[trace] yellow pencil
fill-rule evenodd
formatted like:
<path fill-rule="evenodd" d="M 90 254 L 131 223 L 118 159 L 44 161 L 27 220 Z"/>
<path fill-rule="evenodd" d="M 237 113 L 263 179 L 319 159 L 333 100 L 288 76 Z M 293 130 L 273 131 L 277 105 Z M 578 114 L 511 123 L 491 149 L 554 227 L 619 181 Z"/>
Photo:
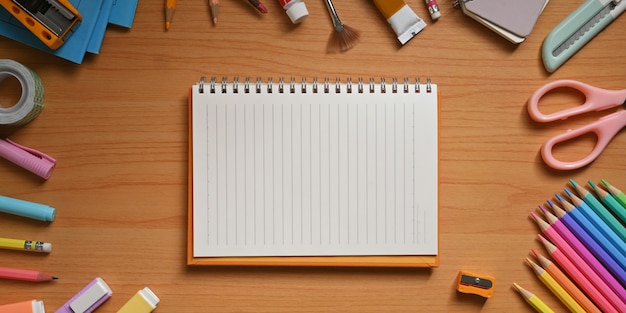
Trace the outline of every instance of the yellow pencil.
<path fill-rule="evenodd" d="M 169 29 L 172 21 L 176 5 L 176 0 L 166 0 L 165 11 L 165 26 L 166 30 Z"/>
<path fill-rule="evenodd" d="M 50 243 L 47 243 L 38 241 L 24 240 L 18 239 L 0 238 L 0 248 L 4 249 L 19 250 L 31 251 L 38 252 L 44 252 L 48 253 L 51 252 L 52 246 Z"/>
<path fill-rule="evenodd" d="M 542 300 L 532 293 L 515 283 L 512 284 L 515 288 L 525 300 L 525 301 L 533 307 L 537 312 L 544 313 L 553 313 L 555 312 L 542 301 Z"/>
<path fill-rule="evenodd" d="M 553 277 L 540 266 L 527 257 L 526 260 L 530 266 L 539 278 L 559 299 L 571 312 L 576 313 L 586 313 L 586 311 L 555 281 Z"/>

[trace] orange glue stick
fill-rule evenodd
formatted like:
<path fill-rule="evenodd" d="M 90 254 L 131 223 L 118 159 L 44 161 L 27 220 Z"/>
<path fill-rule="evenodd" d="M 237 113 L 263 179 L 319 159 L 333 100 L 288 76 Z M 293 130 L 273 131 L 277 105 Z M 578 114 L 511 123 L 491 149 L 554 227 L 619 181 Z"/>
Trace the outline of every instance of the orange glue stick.
<path fill-rule="evenodd" d="M 43 301 L 39 300 L 29 300 L 31 301 L 26 301 L 15 303 L 10 304 L 0 305 L 0 313 L 45 313 Z"/>
<path fill-rule="evenodd" d="M 374 0 L 375 5 L 385 18 L 396 34 L 398 39 L 403 45 L 420 32 L 426 25 L 425 21 L 420 18 L 403 0 Z"/>

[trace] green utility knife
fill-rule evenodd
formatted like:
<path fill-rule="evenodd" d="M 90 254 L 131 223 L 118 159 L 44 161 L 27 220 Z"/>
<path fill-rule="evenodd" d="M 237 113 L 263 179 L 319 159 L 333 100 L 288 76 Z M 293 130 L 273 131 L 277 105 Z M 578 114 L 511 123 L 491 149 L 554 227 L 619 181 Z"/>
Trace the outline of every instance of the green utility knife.
<path fill-rule="evenodd" d="M 622 13 L 626 8 L 626 0 L 587 0 L 579 7 L 553 29 L 547 36 L 543 43 L 542 50 L 542 57 L 545 68 L 551 73 L 557 69 L 594 37 Z"/>

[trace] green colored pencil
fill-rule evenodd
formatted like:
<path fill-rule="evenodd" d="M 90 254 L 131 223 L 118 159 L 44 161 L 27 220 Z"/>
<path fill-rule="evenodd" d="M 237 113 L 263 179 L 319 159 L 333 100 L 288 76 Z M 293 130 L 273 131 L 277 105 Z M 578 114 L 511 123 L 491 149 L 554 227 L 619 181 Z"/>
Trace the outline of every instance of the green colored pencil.
<path fill-rule="evenodd" d="M 610 227 L 621 239 L 626 241 L 626 229 L 606 207 L 601 203 L 597 199 L 593 194 L 583 187 L 579 185 L 572 179 L 570 179 L 570 182 L 576 191 L 580 198 Z M 577 203 L 576 199 L 571 199 L 577 207 L 581 204 Z"/>
<path fill-rule="evenodd" d="M 590 181 L 588 182 L 596 192 L 598 196 L 604 205 L 612 211 L 622 222 L 626 223 L 626 209 L 609 193 L 603 189 L 596 186 L 593 182 Z"/>
<path fill-rule="evenodd" d="M 626 208 L 626 195 L 622 191 L 608 183 L 605 179 L 601 179 L 602 183 L 606 186 L 609 192 L 622 206 L 625 210 Z"/>

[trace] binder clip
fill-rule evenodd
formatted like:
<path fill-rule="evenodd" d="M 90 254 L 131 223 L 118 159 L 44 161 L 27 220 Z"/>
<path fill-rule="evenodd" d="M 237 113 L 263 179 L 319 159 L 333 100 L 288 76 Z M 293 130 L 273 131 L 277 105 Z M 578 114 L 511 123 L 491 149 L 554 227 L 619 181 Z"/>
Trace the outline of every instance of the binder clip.
<path fill-rule="evenodd" d="M 477 275 L 463 270 L 459 272 L 457 279 L 457 291 L 464 293 L 473 294 L 486 298 L 490 298 L 493 294 L 495 285 L 495 278 L 489 276 L 481 275 Z"/>
<path fill-rule="evenodd" d="M 97 277 L 54 313 L 90 313 L 97 309 L 98 307 L 112 296 L 112 291 L 102 278 Z"/>

